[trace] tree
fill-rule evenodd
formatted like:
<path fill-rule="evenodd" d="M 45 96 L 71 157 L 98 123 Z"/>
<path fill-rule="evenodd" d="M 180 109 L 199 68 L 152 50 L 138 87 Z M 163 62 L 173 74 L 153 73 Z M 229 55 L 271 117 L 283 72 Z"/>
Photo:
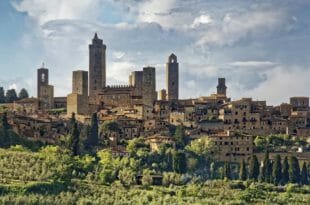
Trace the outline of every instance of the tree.
<path fill-rule="evenodd" d="M 75 114 L 73 111 L 71 114 L 70 122 L 70 126 L 73 127 L 73 126 L 76 122 Z"/>
<path fill-rule="evenodd" d="M 10 127 L 9 123 L 8 122 L 7 116 L 7 112 L 4 112 L 1 119 L 1 122 L 0 126 L 3 127 L 4 130 L 8 130 Z"/>
<path fill-rule="evenodd" d="M 185 173 L 186 171 L 186 157 L 184 152 L 182 151 L 175 151 L 173 154 L 173 168 L 174 172 L 179 173 Z"/>
<path fill-rule="evenodd" d="M 194 153 L 198 156 L 203 157 L 207 157 L 211 155 L 215 150 L 214 142 L 209 138 L 209 137 L 205 136 L 198 139 L 191 141 L 191 143 L 185 147 L 186 150 Z"/>
<path fill-rule="evenodd" d="M 8 103 L 12 103 L 18 99 L 17 96 L 15 89 L 9 89 L 8 91 L 7 89 L 6 96 L 6 102 Z"/>
<path fill-rule="evenodd" d="M 72 130 L 71 130 L 69 142 L 69 147 L 73 156 L 77 156 L 79 152 L 79 132 L 77 123 L 76 122 L 73 126 Z"/>
<path fill-rule="evenodd" d="M 288 183 L 289 179 L 289 166 L 288 159 L 286 156 L 283 161 L 283 167 L 282 165 L 283 169 L 282 172 L 282 176 L 281 180 L 282 184 L 284 184 Z"/>
<path fill-rule="evenodd" d="M 24 88 L 22 88 L 19 93 L 18 98 L 20 99 L 24 99 L 29 97 L 28 91 Z"/>
<path fill-rule="evenodd" d="M 259 172 L 259 163 L 256 155 L 252 155 L 249 168 L 249 178 L 252 179 L 256 181 L 258 180 Z"/>
<path fill-rule="evenodd" d="M 304 162 L 302 167 L 301 176 L 301 183 L 304 185 L 308 185 L 309 181 L 308 180 L 308 172 L 306 164 L 306 162 Z"/>
<path fill-rule="evenodd" d="M 176 148 L 179 149 L 183 149 L 185 146 L 187 142 L 185 132 L 183 126 L 177 126 L 175 131 L 174 136 L 176 143 Z"/>
<path fill-rule="evenodd" d="M 228 179 L 232 179 L 232 175 L 230 165 L 228 162 L 225 162 L 224 167 L 224 171 L 223 172 L 224 176 L 223 177 Z"/>
<path fill-rule="evenodd" d="M 90 147 L 92 147 L 98 145 L 98 122 L 97 113 L 93 113 L 92 116 L 90 132 L 88 138 L 88 143 Z"/>
<path fill-rule="evenodd" d="M 151 175 L 151 171 L 148 169 L 144 169 L 143 172 L 142 181 L 142 185 L 147 186 L 152 185 L 153 183 L 153 179 Z"/>
<path fill-rule="evenodd" d="M 272 173 L 273 183 L 277 185 L 281 182 L 282 172 L 281 159 L 280 155 L 276 155 L 276 156 L 275 160 L 273 164 Z"/>
<path fill-rule="evenodd" d="M 135 176 L 136 178 L 136 174 L 133 170 L 129 169 L 123 169 L 119 171 L 119 175 L 118 176 L 122 184 L 126 186 L 134 185 L 136 183 Z"/>
<path fill-rule="evenodd" d="M 300 169 L 298 160 L 295 156 L 291 156 L 289 159 L 289 182 L 294 183 L 299 183 L 300 181 Z"/>
<path fill-rule="evenodd" d="M 239 179 L 244 181 L 245 180 L 247 179 L 247 174 L 246 165 L 244 160 L 242 160 L 240 167 L 239 175 Z"/>
<path fill-rule="evenodd" d="M 260 177 L 261 181 L 265 182 L 269 182 L 270 180 L 270 174 L 271 174 L 269 169 L 270 165 L 269 153 L 268 150 L 266 150 L 264 158 L 263 163 L 262 169 Z"/>
<path fill-rule="evenodd" d="M 3 87 L 0 87 L 0 103 L 5 103 L 5 93 Z"/>

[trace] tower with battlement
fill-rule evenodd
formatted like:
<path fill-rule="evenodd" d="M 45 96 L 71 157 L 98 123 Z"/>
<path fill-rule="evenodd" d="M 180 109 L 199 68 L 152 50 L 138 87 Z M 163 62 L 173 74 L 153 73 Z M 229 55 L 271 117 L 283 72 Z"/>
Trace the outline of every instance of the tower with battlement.
<path fill-rule="evenodd" d="M 104 45 L 102 39 L 99 39 L 97 33 L 95 33 L 95 35 L 93 39 L 92 40 L 92 44 L 89 45 L 89 94 L 90 98 L 91 98 L 95 97 L 97 93 L 101 91 L 106 85 L 106 45 Z"/>
<path fill-rule="evenodd" d="M 179 96 L 179 65 L 177 61 L 177 56 L 173 54 L 171 54 L 168 59 L 168 61 L 166 64 L 166 77 L 167 95 L 167 99 L 170 100 L 178 100 Z"/>

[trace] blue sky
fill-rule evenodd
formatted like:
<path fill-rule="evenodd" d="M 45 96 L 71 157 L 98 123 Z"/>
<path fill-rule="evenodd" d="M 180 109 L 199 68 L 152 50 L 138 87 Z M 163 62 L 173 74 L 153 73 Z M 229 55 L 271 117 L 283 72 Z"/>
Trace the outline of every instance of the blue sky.
<path fill-rule="evenodd" d="M 277 104 L 288 101 L 290 96 L 309 96 L 310 60 L 310 0 L 304 0 L 186 0 L 40 0 L 0 0 L 0 86 L 19 89 L 26 87 L 31 95 L 35 95 L 36 77 L 36 69 L 44 62 L 50 70 L 50 84 L 54 84 L 56 96 L 64 96 L 71 91 L 71 71 L 78 69 L 88 70 L 88 46 L 95 31 L 107 46 L 107 75 L 109 84 L 127 84 L 129 73 L 134 70 L 141 70 L 144 65 L 155 65 L 157 74 L 157 89 L 165 88 L 165 64 L 170 53 L 176 53 L 180 66 L 180 94 L 183 98 L 209 95 L 215 92 L 217 77 L 227 77 L 228 95 L 235 99 L 252 96 L 254 99 L 267 100 L 268 104 Z"/>

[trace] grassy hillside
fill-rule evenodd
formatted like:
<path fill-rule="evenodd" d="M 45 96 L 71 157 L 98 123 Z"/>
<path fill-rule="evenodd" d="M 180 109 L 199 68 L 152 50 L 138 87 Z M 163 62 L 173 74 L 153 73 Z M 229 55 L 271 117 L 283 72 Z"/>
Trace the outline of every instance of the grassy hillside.
<path fill-rule="evenodd" d="M 37 152 L 32 152 L 19 146 L 8 149 L 0 149 L 0 178 L 1 182 L 0 189 L 0 204 L 307 204 L 310 200 L 310 186 L 302 186 L 290 184 L 284 187 L 278 187 L 270 184 L 238 181 L 212 180 L 201 183 L 178 186 L 173 185 L 167 186 L 141 186 L 137 185 L 125 186 L 118 181 L 116 181 L 110 185 L 103 185 L 98 174 L 98 168 L 92 157 L 72 157 L 57 147 L 47 147 Z"/>

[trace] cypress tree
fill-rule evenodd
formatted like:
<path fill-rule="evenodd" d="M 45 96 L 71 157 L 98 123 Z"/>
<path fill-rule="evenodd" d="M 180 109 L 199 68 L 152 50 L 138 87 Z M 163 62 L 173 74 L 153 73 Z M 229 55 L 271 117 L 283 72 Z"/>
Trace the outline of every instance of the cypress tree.
<path fill-rule="evenodd" d="M 267 172 L 267 177 L 268 175 L 267 182 L 269 183 L 273 183 L 274 180 L 272 175 L 273 169 L 273 161 L 269 160 L 269 162 Z"/>
<path fill-rule="evenodd" d="M 88 143 L 91 147 L 94 146 L 98 145 L 98 122 L 97 113 L 93 113 L 92 115 L 91 126 L 89 135 L 88 139 Z"/>
<path fill-rule="evenodd" d="M 249 179 L 252 179 L 256 181 L 258 180 L 259 172 L 259 163 L 256 155 L 252 155 L 249 168 Z"/>
<path fill-rule="evenodd" d="M 184 152 L 180 151 L 174 151 L 173 156 L 173 168 L 174 172 L 179 173 L 185 173 L 186 171 L 186 157 Z"/>
<path fill-rule="evenodd" d="M 77 123 L 75 123 L 72 128 L 70 136 L 69 145 L 69 147 L 71 151 L 73 156 L 77 156 L 79 151 L 79 132 L 78 128 Z"/>
<path fill-rule="evenodd" d="M 281 182 L 281 177 L 282 173 L 280 172 L 282 172 L 281 159 L 280 155 L 276 155 L 275 162 L 274 160 L 272 172 L 273 183 L 277 185 Z"/>
<path fill-rule="evenodd" d="M 0 103 L 5 103 L 5 93 L 3 87 L 0 87 Z"/>
<path fill-rule="evenodd" d="M 270 178 L 269 167 L 270 165 L 269 154 L 268 150 L 266 150 L 264 158 L 263 163 L 262 169 L 260 177 L 261 181 L 265 182 L 269 182 Z"/>
<path fill-rule="evenodd" d="M 302 167 L 301 176 L 301 183 L 304 185 L 308 185 L 309 181 L 308 180 L 308 170 L 306 164 L 306 162 L 304 162 Z"/>
<path fill-rule="evenodd" d="M 187 141 L 186 143 L 186 137 L 185 132 L 183 126 L 179 125 L 180 126 L 177 126 L 175 131 L 174 136 L 176 143 L 176 148 L 179 149 L 183 149 L 186 145 Z"/>
<path fill-rule="evenodd" d="M 232 179 L 231 171 L 230 166 L 231 165 L 227 162 L 225 162 L 224 167 L 224 172 L 223 170 L 224 176 L 225 177 L 228 179 Z"/>
<path fill-rule="evenodd" d="M 247 174 L 246 165 L 244 160 L 242 160 L 240 167 L 239 175 L 239 179 L 244 181 L 245 180 L 247 179 Z"/>
<path fill-rule="evenodd" d="M 300 181 L 300 169 L 298 160 L 295 156 L 291 156 L 289 160 L 289 182 L 294 183 L 299 183 Z"/>
<path fill-rule="evenodd" d="M 289 158 L 285 157 L 283 162 L 282 175 L 281 180 L 282 184 L 287 184 L 289 180 L 289 166 L 288 159 Z"/>
<path fill-rule="evenodd" d="M 1 120 L 1 125 L 5 131 L 9 129 L 10 127 L 9 123 L 8 122 L 7 116 L 7 112 L 4 112 L 2 117 Z"/>

